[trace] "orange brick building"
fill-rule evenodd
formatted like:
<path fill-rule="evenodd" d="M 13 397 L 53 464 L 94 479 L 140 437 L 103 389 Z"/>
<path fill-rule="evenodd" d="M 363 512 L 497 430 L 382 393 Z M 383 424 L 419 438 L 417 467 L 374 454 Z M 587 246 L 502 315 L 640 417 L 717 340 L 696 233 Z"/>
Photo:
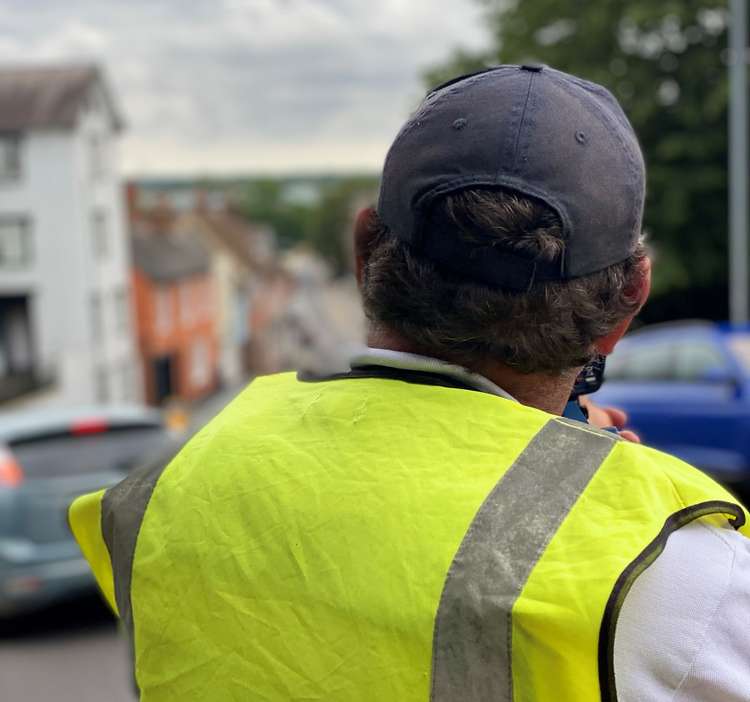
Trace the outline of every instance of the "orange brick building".
<path fill-rule="evenodd" d="M 192 401 L 212 392 L 217 386 L 218 343 L 215 319 L 215 293 L 210 271 L 210 255 L 196 238 L 158 230 L 147 233 L 135 233 L 132 238 L 133 254 L 133 290 L 138 329 L 138 341 L 143 365 L 146 400 L 152 404 L 161 404 L 171 398 Z"/>

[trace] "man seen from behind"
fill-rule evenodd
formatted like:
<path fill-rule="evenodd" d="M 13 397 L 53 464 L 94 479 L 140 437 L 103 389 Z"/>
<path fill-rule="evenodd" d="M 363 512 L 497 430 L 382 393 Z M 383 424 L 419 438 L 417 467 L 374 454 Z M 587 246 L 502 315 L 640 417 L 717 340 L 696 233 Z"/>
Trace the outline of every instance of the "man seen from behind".
<path fill-rule="evenodd" d="M 339 373 L 326 377 L 290 373 L 258 378 L 165 467 L 144 469 L 111 489 L 77 499 L 70 510 L 70 523 L 105 593 L 131 637 L 136 682 L 144 702 L 180 700 L 323 700 L 330 702 L 548 702 L 747 700 L 750 687 L 750 552 L 743 506 L 711 479 L 676 459 L 563 415 L 577 374 L 591 359 L 611 352 L 648 296 L 651 268 L 641 240 L 645 169 L 635 134 L 616 100 L 604 88 L 545 66 L 501 66 L 456 79 L 432 91 L 398 134 L 385 161 L 378 205 L 358 216 L 355 234 L 358 279 L 369 324 L 368 345 Z"/>

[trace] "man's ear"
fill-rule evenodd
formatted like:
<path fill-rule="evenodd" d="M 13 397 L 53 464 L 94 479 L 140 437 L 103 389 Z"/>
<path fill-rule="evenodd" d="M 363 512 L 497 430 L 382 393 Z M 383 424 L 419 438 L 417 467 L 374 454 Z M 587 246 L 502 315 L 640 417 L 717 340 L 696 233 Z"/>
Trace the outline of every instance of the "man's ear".
<path fill-rule="evenodd" d="M 638 300 L 638 306 L 635 312 L 624 319 L 611 331 L 606 335 L 597 340 L 595 344 L 595 348 L 598 353 L 603 355 L 607 355 L 611 354 L 617 344 L 627 331 L 633 319 L 638 313 L 646 301 L 650 292 L 651 282 L 651 261 L 647 256 L 639 263 L 640 269 L 640 275 L 636 279 L 632 287 L 626 291 L 627 295 Z"/>
<path fill-rule="evenodd" d="M 355 269 L 358 286 L 362 285 L 365 267 L 373 247 L 376 234 L 376 227 L 374 227 L 374 218 L 377 216 L 373 207 L 367 207 L 359 212 L 356 218 L 353 235 L 354 239 Z"/>

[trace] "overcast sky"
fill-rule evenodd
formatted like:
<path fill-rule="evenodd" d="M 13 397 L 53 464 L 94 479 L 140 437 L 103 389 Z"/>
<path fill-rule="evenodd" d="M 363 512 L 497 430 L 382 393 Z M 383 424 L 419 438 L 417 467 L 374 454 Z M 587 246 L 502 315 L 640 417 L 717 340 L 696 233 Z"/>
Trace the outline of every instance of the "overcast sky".
<path fill-rule="evenodd" d="M 42 62 L 96 59 L 104 65 L 128 124 L 121 148 L 124 170 L 129 174 L 272 172 L 379 169 L 391 138 L 423 93 L 419 71 L 447 57 L 454 47 L 479 48 L 487 42 L 476 0 L 159 0 L 0 0 L 0 62 Z"/>

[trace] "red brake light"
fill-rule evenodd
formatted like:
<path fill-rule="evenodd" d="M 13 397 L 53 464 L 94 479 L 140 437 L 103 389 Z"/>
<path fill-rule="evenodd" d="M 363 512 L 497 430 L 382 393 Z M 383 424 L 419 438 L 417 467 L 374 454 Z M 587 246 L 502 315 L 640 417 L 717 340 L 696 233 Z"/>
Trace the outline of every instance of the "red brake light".
<path fill-rule="evenodd" d="M 109 427 L 106 421 L 99 419 L 87 419 L 72 423 L 70 431 L 72 435 L 76 436 L 91 435 L 106 432 Z"/>
<path fill-rule="evenodd" d="M 16 487 L 23 481 L 24 475 L 20 466 L 13 456 L 9 452 L 0 450 L 0 487 Z"/>

